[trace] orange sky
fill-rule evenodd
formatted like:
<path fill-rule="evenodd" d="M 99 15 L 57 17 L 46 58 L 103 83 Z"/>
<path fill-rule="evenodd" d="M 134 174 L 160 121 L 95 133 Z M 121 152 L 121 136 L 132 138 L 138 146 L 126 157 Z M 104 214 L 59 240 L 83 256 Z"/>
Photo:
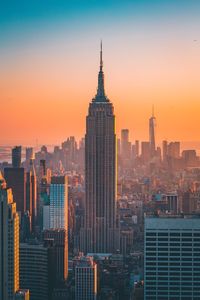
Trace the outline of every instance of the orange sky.
<path fill-rule="evenodd" d="M 36 141 L 40 144 L 59 144 L 70 135 L 74 135 L 81 139 L 85 132 L 85 120 L 89 102 L 96 93 L 99 58 L 99 37 L 103 37 L 103 53 L 106 93 L 114 105 L 116 117 L 117 133 L 123 128 L 129 128 L 131 140 L 148 140 L 148 118 L 150 117 L 152 104 L 154 104 L 157 123 L 156 138 L 159 143 L 162 139 L 188 141 L 200 141 L 200 135 L 200 40 L 195 41 L 198 26 L 193 30 L 177 26 L 174 31 L 174 24 L 163 23 L 157 31 L 157 24 L 150 27 L 141 25 L 137 30 L 133 27 L 126 31 L 127 24 L 123 24 L 116 28 L 90 30 L 78 36 L 69 36 L 63 28 L 57 36 L 56 32 L 49 34 L 42 33 L 31 38 L 27 38 L 23 43 L 19 43 L 12 48 L 6 48 L 1 52 L 0 87 L 1 119 L 1 135 L 0 144 L 16 145 L 14 144 L 35 145 Z"/>

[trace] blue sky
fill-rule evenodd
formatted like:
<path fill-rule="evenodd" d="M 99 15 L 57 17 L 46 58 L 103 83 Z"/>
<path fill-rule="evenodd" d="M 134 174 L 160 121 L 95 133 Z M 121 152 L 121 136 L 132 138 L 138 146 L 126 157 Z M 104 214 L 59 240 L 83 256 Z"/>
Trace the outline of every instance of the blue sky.
<path fill-rule="evenodd" d="M 85 0 L 75 0 L 71 1 L 67 0 L 18 0 L 1 0 L 0 5 L 0 33 L 4 43 L 13 39 L 16 41 L 16 34 L 20 39 L 24 34 L 24 36 L 33 34 L 36 30 L 51 30 L 64 23 L 69 25 L 71 32 L 77 25 L 81 33 L 84 27 L 85 26 L 92 27 L 105 24 L 113 26 L 119 22 L 125 22 L 129 19 L 131 24 L 138 18 L 145 23 L 157 20 L 161 21 L 166 18 L 169 22 L 171 17 L 175 21 L 176 19 L 181 17 L 186 20 L 190 20 L 194 22 L 200 16 L 200 1 L 196 0 L 172 0 L 168 1 L 144 0 L 134 0 L 130 1 L 124 0 L 105 1 Z"/>

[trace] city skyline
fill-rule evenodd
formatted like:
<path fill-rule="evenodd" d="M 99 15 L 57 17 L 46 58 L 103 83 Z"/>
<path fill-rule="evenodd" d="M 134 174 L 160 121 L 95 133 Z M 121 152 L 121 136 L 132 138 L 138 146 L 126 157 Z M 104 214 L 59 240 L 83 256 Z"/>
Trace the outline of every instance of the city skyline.
<path fill-rule="evenodd" d="M 0 30 L 0 35 L 2 39 L 0 61 L 2 67 L 0 74 L 0 97 L 3 111 L 9 111 L 10 125 L 4 127 L 6 114 L 2 116 L 3 130 L 1 144 L 25 144 L 34 145 L 38 139 L 38 143 L 57 144 L 72 133 L 79 138 L 83 136 L 85 131 L 84 117 L 87 112 L 88 99 L 94 94 L 96 85 L 95 76 L 97 70 L 99 39 L 103 38 L 106 79 L 106 89 L 115 106 L 117 135 L 122 128 L 130 128 L 131 140 L 148 140 L 148 120 L 150 116 L 152 104 L 155 104 L 155 114 L 157 121 L 156 141 L 164 140 L 199 141 L 199 126 L 198 121 L 200 92 L 198 86 L 198 78 L 200 62 L 198 53 L 199 49 L 198 33 L 200 25 L 198 18 L 198 13 L 200 6 L 196 1 L 180 1 L 168 1 L 164 4 L 159 1 L 126 1 L 122 3 L 118 1 L 112 1 L 108 4 L 92 4 L 84 0 L 85 6 L 80 4 L 77 9 L 72 2 L 63 3 L 59 8 L 53 1 L 48 10 L 38 2 L 29 1 L 28 5 L 22 4 L 21 10 L 13 4 L 12 13 L 6 4 L 2 4 Z"/>

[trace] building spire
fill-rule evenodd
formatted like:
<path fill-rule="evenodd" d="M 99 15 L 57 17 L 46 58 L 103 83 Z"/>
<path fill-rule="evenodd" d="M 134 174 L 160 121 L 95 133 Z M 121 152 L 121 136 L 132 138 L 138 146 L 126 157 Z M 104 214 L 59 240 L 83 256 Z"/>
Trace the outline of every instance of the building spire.
<path fill-rule="evenodd" d="M 102 53 L 103 55 L 102 46 L 102 41 L 101 39 L 100 46 L 100 67 L 98 77 L 98 84 L 97 93 L 94 99 L 93 100 L 93 101 L 98 102 L 109 102 L 109 101 L 105 94 L 104 85 L 104 81 L 103 64 L 103 57 Z"/>
<path fill-rule="evenodd" d="M 102 53 L 102 41 L 101 39 L 100 48 L 100 70 L 101 72 L 103 68 L 103 64 Z"/>

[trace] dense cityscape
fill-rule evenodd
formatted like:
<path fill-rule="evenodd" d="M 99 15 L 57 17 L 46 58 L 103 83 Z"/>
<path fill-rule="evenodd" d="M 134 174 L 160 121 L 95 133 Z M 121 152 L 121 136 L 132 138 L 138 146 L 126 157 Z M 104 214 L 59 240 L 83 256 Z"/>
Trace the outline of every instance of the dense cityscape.
<path fill-rule="evenodd" d="M 90 102 L 86 122 L 86 136 L 79 141 L 72 135 L 51 151 L 44 145 L 36 153 L 32 147 L 23 148 L 22 144 L 12 148 L 12 162 L 2 161 L 0 165 L 0 259 L 0 300 L 73 300 L 139 300 L 200 299 L 200 159 L 195 149 L 181 150 L 181 142 L 164 140 L 161 147 L 157 146 L 155 130 L 156 117 L 153 109 L 149 121 L 149 140 L 130 142 L 129 129 L 122 129 L 120 138 L 116 136 L 114 106 L 105 93 L 102 51 L 101 42 L 97 93 Z M 25 159 L 21 157 L 25 150 Z"/>

